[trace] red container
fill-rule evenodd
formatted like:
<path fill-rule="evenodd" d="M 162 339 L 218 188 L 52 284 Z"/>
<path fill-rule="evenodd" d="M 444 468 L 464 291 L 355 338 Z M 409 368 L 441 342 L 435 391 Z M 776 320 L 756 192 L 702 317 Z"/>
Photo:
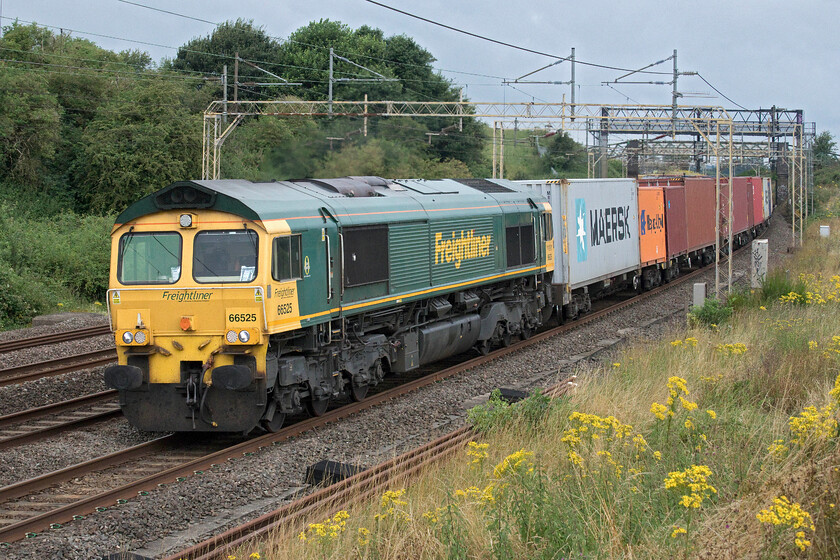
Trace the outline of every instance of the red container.
<path fill-rule="evenodd" d="M 686 225 L 686 196 L 685 186 L 681 184 L 672 184 L 674 185 L 664 187 L 666 224 L 667 250 L 668 258 L 671 259 L 686 253 L 688 248 Z"/>
<path fill-rule="evenodd" d="M 686 177 L 684 181 L 685 195 L 686 219 L 687 248 L 689 252 L 704 248 L 715 244 L 716 197 L 715 190 L 715 179 L 706 177 Z"/>
<path fill-rule="evenodd" d="M 734 177 L 732 186 L 733 200 L 731 224 L 733 229 L 733 236 L 749 230 L 753 222 L 752 217 L 753 210 L 752 201 L 752 190 L 749 178 L 745 177 Z M 729 210 L 722 203 L 722 212 Z M 721 180 L 721 189 L 725 193 L 723 182 Z"/>
<path fill-rule="evenodd" d="M 750 177 L 749 180 L 752 190 L 752 195 L 753 215 L 754 221 L 751 225 L 754 227 L 764 222 L 767 218 L 764 214 L 763 185 L 763 181 L 761 177 Z"/>

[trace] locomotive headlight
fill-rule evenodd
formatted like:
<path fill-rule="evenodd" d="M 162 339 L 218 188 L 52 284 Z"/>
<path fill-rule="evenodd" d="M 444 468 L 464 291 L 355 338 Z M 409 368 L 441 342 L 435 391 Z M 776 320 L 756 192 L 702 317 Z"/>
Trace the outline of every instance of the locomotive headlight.
<path fill-rule="evenodd" d="M 181 214 L 179 219 L 179 223 L 182 228 L 188 228 L 192 226 L 192 216 L 189 214 Z"/>
<path fill-rule="evenodd" d="M 229 330 L 226 334 L 226 338 L 227 342 L 232 344 L 236 342 L 238 338 L 238 336 L 237 332 L 233 330 Z"/>
<path fill-rule="evenodd" d="M 134 339 L 132 333 L 128 331 L 127 331 L 123 333 L 122 338 L 123 342 L 126 344 L 130 344 L 132 343 Z"/>
<path fill-rule="evenodd" d="M 238 339 L 239 337 L 240 342 L 245 343 L 247 343 L 250 339 L 250 333 L 246 330 L 244 330 L 239 332 Z"/>
<path fill-rule="evenodd" d="M 138 331 L 134 336 L 134 342 L 137 344 L 144 344 L 146 341 L 146 334 L 142 331 Z"/>

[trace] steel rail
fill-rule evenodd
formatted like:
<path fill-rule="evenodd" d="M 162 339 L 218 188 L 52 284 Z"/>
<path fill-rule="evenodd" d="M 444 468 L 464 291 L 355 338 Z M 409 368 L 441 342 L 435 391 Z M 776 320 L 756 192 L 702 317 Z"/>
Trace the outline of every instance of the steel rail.
<path fill-rule="evenodd" d="M 113 363 L 117 358 L 116 349 L 99 350 L 36 363 L 13 367 L 0 370 L 0 387 L 23 382 L 44 377 L 48 377 Z"/>
<path fill-rule="evenodd" d="M 73 418 L 69 420 L 46 426 L 35 428 L 24 432 L 0 439 L 0 451 L 27 443 L 31 443 L 69 431 L 77 429 L 122 415 L 121 409 L 117 406 L 106 411 L 92 412 L 80 418 Z"/>
<path fill-rule="evenodd" d="M 4 353 L 23 349 L 61 342 L 99 336 L 112 333 L 108 325 L 97 326 L 84 328 L 73 331 L 67 331 L 1 342 L 0 343 L 0 353 Z"/>
<path fill-rule="evenodd" d="M 113 390 L 108 390 L 72 399 L 6 415 L 0 417 L 0 430 L 11 425 L 27 422 L 69 410 L 93 405 L 112 400 L 117 396 L 117 391 Z"/>

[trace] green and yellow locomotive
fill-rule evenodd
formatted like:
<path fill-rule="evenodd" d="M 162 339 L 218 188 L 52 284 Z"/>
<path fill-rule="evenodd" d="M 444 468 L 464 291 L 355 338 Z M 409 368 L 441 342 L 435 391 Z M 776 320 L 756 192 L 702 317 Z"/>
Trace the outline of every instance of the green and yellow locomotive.
<path fill-rule="evenodd" d="M 314 415 L 322 415 L 331 399 L 345 394 L 358 401 L 387 374 L 400 373 L 473 348 L 485 353 L 494 345 L 509 344 L 512 336 L 526 336 L 546 319 L 552 309 L 550 281 L 554 263 L 550 205 L 537 194 L 505 180 L 426 180 L 388 181 L 374 176 L 259 183 L 237 180 L 184 181 L 176 183 L 136 202 L 119 216 L 113 230 L 109 308 L 120 363 L 105 370 L 106 385 L 119 390 L 121 408 L 133 426 L 150 431 L 248 431 L 260 424 L 267 430 L 279 430 L 286 415 L 305 409 Z"/>

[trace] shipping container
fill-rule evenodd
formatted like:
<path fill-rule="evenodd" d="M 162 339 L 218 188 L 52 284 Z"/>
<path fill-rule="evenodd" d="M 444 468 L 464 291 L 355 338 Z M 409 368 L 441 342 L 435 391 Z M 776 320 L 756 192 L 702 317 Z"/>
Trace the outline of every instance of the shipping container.
<path fill-rule="evenodd" d="M 616 277 L 624 275 L 631 276 L 639 267 L 640 258 L 637 185 L 634 179 L 572 179 L 566 180 L 517 181 L 517 183 L 537 191 L 550 201 L 553 211 L 552 216 L 554 229 L 555 263 L 553 283 L 568 295 L 573 290 L 601 282 L 608 283 Z"/>
<path fill-rule="evenodd" d="M 685 186 L 682 184 L 673 184 L 664 187 L 666 224 L 667 252 L 668 258 L 672 259 L 686 254 L 688 250 L 686 223 L 687 216 Z"/>
<path fill-rule="evenodd" d="M 746 232 L 750 227 L 750 216 L 753 210 L 751 200 L 752 191 L 749 183 L 749 179 L 745 177 L 733 177 L 732 194 L 733 198 L 731 223 L 733 236 Z M 721 181 L 721 186 L 722 192 L 728 192 L 724 190 L 723 180 Z M 723 206 L 725 213 L 727 209 Z"/>
<path fill-rule="evenodd" d="M 763 189 L 763 181 L 761 177 L 750 177 L 750 184 L 752 192 L 753 220 L 751 224 L 754 227 L 761 225 L 767 217 L 764 214 Z"/>
<path fill-rule="evenodd" d="M 716 199 L 715 179 L 706 177 L 687 177 L 684 182 L 685 190 L 686 215 L 687 251 L 692 252 L 715 245 Z"/>
<path fill-rule="evenodd" d="M 771 183 L 771 179 L 767 177 L 762 177 L 763 190 L 764 212 L 764 216 L 765 220 L 768 220 L 772 214 L 773 207 L 773 203 Z"/>
<path fill-rule="evenodd" d="M 638 191 L 640 252 L 641 266 L 648 266 L 663 262 L 667 260 L 665 225 L 665 208 L 663 187 L 639 187 Z"/>

